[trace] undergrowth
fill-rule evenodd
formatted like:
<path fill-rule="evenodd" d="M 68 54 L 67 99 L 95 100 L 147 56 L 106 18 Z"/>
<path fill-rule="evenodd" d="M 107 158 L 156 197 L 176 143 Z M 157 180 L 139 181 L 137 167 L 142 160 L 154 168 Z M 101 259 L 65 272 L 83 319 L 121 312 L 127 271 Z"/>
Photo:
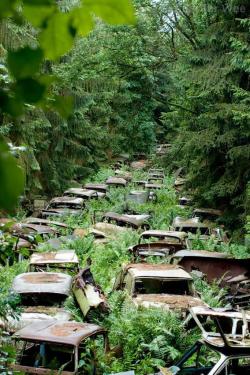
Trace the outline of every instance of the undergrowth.
<path fill-rule="evenodd" d="M 107 374 L 133 369 L 138 374 L 144 375 L 155 371 L 158 366 L 166 366 L 171 363 L 199 337 L 199 333 L 196 328 L 188 331 L 183 327 L 183 321 L 177 314 L 159 309 L 152 309 L 136 308 L 129 300 L 124 292 L 112 291 L 113 284 L 117 274 L 121 269 L 123 263 L 128 263 L 132 261 L 128 248 L 138 242 L 140 232 L 128 230 L 117 234 L 106 243 L 97 243 L 92 235 L 88 235 L 82 238 L 70 239 L 63 241 L 61 247 L 63 249 L 74 249 L 79 257 L 81 268 L 91 263 L 91 270 L 96 281 L 100 285 L 107 296 L 111 313 L 100 316 L 94 312 L 88 317 L 91 321 L 103 326 L 108 330 L 111 345 L 114 353 L 106 356 L 100 355 L 100 373 Z M 187 217 L 189 210 L 184 210 L 179 207 L 173 185 L 173 178 L 165 177 L 165 188 L 157 192 L 157 201 L 141 205 L 127 204 L 126 197 L 130 190 L 141 190 L 131 184 L 125 188 L 111 188 L 106 199 L 87 201 L 87 209 L 82 215 L 65 217 L 62 219 L 73 228 L 88 228 L 101 219 L 102 214 L 108 211 L 114 211 L 121 214 L 125 209 L 141 213 L 151 213 L 149 221 L 152 229 L 170 229 L 173 218 L 178 215 Z M 14 298 L 9 292 L 13 278 L 18 274 L 26 271 L 28 262 L 20 262 L 11 267 L 1 268 L 0 277 L 1 292 L 0 297 L 0 308 L 6 314 L 6 308 L 12 308 L 10 298 Z M 195 277 L 194 281 L 196 289 L 204 301 L 212 307 L 220 307 L 226 291 L 220 287 L 218 281 L 209 285 L 205 280 Z M 249 257 L 249 250 L 244 246 L 233 244 L 218 244 L 211 239 L 205 243 L 197 238 L 194 243 L 195 248 L 225 252 L 239 258 Z M 72 315 L 75 321 L 84 321 L 83 316 L 73 297 L 69 297 L 64 306 Z M 103 182 L 115 173 L 110 169 L 101 169 L 91 182 Z M 133 172 L 133 180 L 145 179 L 146 175 L 143 171 Z M 52 247 L 46 243 L 39 246 L 39 251 L 51 251 Z M 158 262 L 158 260 L 152 257 L 150 262 Z M 13 310 L 15 310 L 15 304 L 13 299 Z M 64 235 L 71 234 L 68 230 Z"/>

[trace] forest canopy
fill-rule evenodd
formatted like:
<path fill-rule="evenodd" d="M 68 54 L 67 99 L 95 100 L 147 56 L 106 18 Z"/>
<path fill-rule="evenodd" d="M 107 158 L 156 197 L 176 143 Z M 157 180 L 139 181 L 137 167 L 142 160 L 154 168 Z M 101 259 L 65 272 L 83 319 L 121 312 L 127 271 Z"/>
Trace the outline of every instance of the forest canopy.
<path fill-rule="evenodd" d="M 147 0 L 125 1 L 84 1 L 66 0 L 58 2 L 24 0 L 20 8 L 20 2 L 14 0 L 0 6 L 1 107 L 0 132 L 6 141 L 26 148 L 18 160 L 25 172 L 25 195 L 29 198 L 41 194 L 52 195 L 61 192 L 74 181 L 80 181 L 95 171 L 104 163 L 120 153 L 152 153 L 156 143 L 172 143 L 172 150 L 163 163 L 171 170 L 183 167 L 199 204 L 225 209 L 228 228 L 243 228 L 248 208 L 247 189 L 250 171 L 250 110 L 249 79 L 250 67 L 249 48 L 250 6 L 247 0 L 225 2 L 221 0 L 213 1 L 167 0 L 153 1 Z M 12 169 L 12 176 L 20 176 L 14 194 L 19 195 L 22 177 L 19 169 Z M 8 196 L 9 186 L 0 194 Z"/>

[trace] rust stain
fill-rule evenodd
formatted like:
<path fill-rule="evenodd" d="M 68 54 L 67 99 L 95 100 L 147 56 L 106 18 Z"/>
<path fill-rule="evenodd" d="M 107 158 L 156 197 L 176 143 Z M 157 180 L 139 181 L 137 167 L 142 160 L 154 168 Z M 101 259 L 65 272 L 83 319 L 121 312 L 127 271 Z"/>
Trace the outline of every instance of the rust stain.
<path fill-rule="evenodd" d="M 135 264 L 131 263 L 126 266 L 126 270 L 133 268 L 139 270 L 169 270 L 173 269 L 177 270 L 182 268 L 175 265 L 169 264 L 153 264 L 141 263 Z"/>
<path fill-rule="evenodd" d="M 61 337 L 73 335 L 72 334 L 72 330 L 75 334 L 76 333 L 83 330 L 83 328 L 82 324 L 72 322 L 71 324 L 70 322 L 62 325 L 54 325 L 50 330 L 52 335 Z"/>
<path fill-rule="evenodd" d="M 35 274 L 31 274 L 23 275 L 23 279 L 28 283 L 36 284 L 47 283 L 59 283 L 63 281 L 64 279 L 63 277 L 58 274 L 51 274 L 37 273 Z"/>
<path fill-rule="evenodd" d="M 190 307 L 201 306 L 205 304 L 200 300 L 200 299 L 185 295 L 158 295 L 155 294 L 151 295 L 143 295 L 139 297 L 138 298 L 138 302 L 143 302 L 160 303 L 167 304 L 174 308 L 181 308 L 186 309 Z"/>

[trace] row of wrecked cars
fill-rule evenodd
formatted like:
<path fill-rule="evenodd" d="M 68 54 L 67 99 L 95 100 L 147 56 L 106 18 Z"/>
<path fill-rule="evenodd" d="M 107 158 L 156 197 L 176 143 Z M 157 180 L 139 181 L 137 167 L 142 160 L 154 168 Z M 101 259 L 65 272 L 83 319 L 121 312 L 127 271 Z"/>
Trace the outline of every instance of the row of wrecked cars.
<path fill-rule="evenodd" d="M 202 241 L 206 241 L 212 234 L 218 242 L 227 240 L 221 236 L 218 228 L 211 224 L 211 215 L 208 221 L 204 208 L 200 217 L 195 209 L 190 220 L 179 217 L 173 218 L 172 227 L 167 230 L 152 230 L 149 223 L 150 215 L 133 212 L 121 214 L 109 212 L 103 214 L 100 221 L 87 230 L 69 228 L 66 224 L 55 221 L 55 217 L 71 214 L 72 207 L 62 207 L 62 203 L 82 199 L 80 213 L 86 199 L 107 199 L 107 186 L 124 187 L 132 180 L 128 173 L 121 175 L 116 171 L 116 176 L 108 179 L 105 184 L 88 184 L 82 189 L 69 189 L 62 197 L 52 199 L 48 206 L 35 218 L 28 218 L 21 223 L 15 224 L 13 234 L 17 239 L 29 242 L 29 238 L 22 238 L 22 230 L 38 233 L 55 249 L 48 253 L 36 252 L 37 243 L 32 241 L 29 250 L 29 265 L 26 273 L 18 275 L 13 282 L 12 291 L 19 296 L 21 311 L 20 317 L 10 316 L 1 322 L 2 327 L 12 333 L 18 354 L 13 370 L 33 374 L 48 374 L 54 371 L 66 374 L 95 373 L 96 355 L 97 348 L 103 348 L 103 352 L 115 355 L 116 350 L 109 347 L 107 332 L 102 327 L 89 323 L 79 323 L 72 321 L 70 314 L 64 307 L 64 303 L 70 295 L 74 296 L 87 322 L 90 310 L 97 309 L 103 313 L 108 313 L 109 307 L 100 287 L 95 283 L 89 267 L 79 270 L 79 261 L 74 250 L 58 250 L 63 237 L 92 234 L 96 241 L 106 242 L 114 231 L 130 228 L 141 232 L 138 244 L 130 247 L 128 251 L 131 255 L 132 263 L 123 266 L 114 283 L 113 290 L 125 290 L 129 299 L 137 306 L 160 308 L 177 312 L 183 317 L 184 324 L 190 324 L 190 315 L 202 331 L 202 339 L 172 367 L 160 369 L 159 374 L 248 374 L 250 370 L 250 344 L 249 329 L 250 315 L 243 310 L 249 308 L 250 260 L 240 260 L 231 258 L 223 253 L 198 250 L 192 249 L 192 235 L 199 235 Z M 209 308 L 200 298 L 194 287 L 192 272 L 199 277 L 206 277 L 209 283 L 219 278 L 222 286 L 228 288 L 227 308 L 216 311 Z M 139 181 L 134 182 L 142 190 L 132 190 L 126 199 L 136 199 L 137 203 L 145 203 L 145 200 L 157 200 L 157 190 L 164 186 L 164 174 L 161 169 L 149 170 L 147 182 Z M 211 350 L 215 353 L 212 362 L 203 366 L 198 359 L 203 353 L 203 348 Z M 77 195 L 82 190 L 88 190 L 103 194 L 83 198 Z M 159 260 L 156 264 L 149 261 L 153 258 Z M 216 326 L 208 331 L 212 323 Z M 142 200 L 140 192 L 145 194 Z M 208 216 L 212 213 L 207 210 Z M 67 212 L 61 213 L 66 208 Z"/>

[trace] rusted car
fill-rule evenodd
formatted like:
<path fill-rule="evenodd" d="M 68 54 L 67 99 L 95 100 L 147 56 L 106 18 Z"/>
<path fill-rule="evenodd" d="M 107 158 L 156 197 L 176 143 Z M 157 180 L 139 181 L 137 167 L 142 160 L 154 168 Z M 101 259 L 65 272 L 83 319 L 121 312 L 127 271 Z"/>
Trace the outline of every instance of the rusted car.
<path fill-rule="evenodd" d="M 157 177 L 164 178 L 165 177 L 164 170 L 161 168 L 151 168 L 150 170 L 149 168 L 148 175 L 149 176 L 153 177 Z"/>
<path fill-rule="evenodd" d="M 145 188 L 151 190 L 160 190 L 164 188 L 164 185 L 161 183 L 152 183 L 148 182 L 145 184 Z"/>
<path fill-rule="evenodd" d="M 142 170 L 146 168 L 148 164 L 148 161 L 144 159 L 140 160 L 139 160 L 131 162 L 130 165 L 131 169 L 136 170 Z"/>
<path fill-rule="evenodd" d="M 63 194 L 63 196 L 74 197 L 81 198 L 85 200 L 93 199 L 97 199 L 105 196 L 105 193 L 101 193 L 94 190 L 78 188 L 68 188 Z"/>
<path fill-rule="evenodd" d="M 184 314 L 185 316 L 189 307 L 196 306 L 203 306 L 204 304 L 195 292 L 191 275 L 178 266 L 166 264 L 154 264 L 138 263 L 136 264 L 129 264 L 125 266 L 117 277 L 114 286 L 114 290 L 121 289 L 127 291 L 134 304 L 137 306 L 161 308 L 168 310 L 174 310 Z"/>
<path fill-rule="evenodd" d="M 216 310 L 199 307 L 193 307 L 190 311 L 194 320 L 202 333 L 202 338 L 195 343 L 174 365 L 169 368 L 162 369 L 157 375 L 225 375 L 250 375 L 250 338 L 249 334 L 250 324 L 250 314 L 245 312 L 227 311 L 222 309 Z"/>
<path fill-rule="evenodd" d="M 191 234 L 189 237 L 189 247 L 192 248 L 192 241 L 194 240 L 194 236 L 191 235 L 198 235 L 200 240 L 207 240 L 211 237 L 218 242 L 227 242 L 228 240 L 227 236 L 225 235 L 220 227 L 215 228 L 211 223 L 200 222 L 198 217 L 189 218 L 189 219 L 184 218 L 178 216 L 178 217 L 174 218 L 172 225 L 173 230 L 178 231 L 182 231 Z"/>
<path fill-rule="evenodd" d="M 110 177 L 106 180 L 106 184 L 109 186 L 116 187 L 126 187 L 128 182 L 127 181 L 126 179 L 118 177 Z"/>
<path fill-rule="evenodd" d="M 40 236 L 44 239 L 49 238 L 49 236 L 55 236 L 58 234 L 57 230 L 49 226 L 34 224 L 27 222 L 20 222 L 22 223 L 18 223 L 13 226 L 11 231 L 13 235 L 17 235 L 22 234 L 28 235 L 34 238 L 34 237 L 39 235 Z"/>
<path fill-rule="evenodd" d="M 55 229 L 49 226 L 28 223 L 22 222 L 24 223 L 16 223 L 11 229 L 11 235 L 17 239 L 13 247 L 14 255 L 15 260 L 21 260 L 26 257 L 28 257 L 32 253 L 34 249 L 38 244 L 38 239 L 40 238 L 43 240 L 48 240 L 50 237 L 59 235 L 59 232 Z"/>
<path fill-rule="evenodd" d="M 227 301 L 233 306 L 238 306 L 242 308 L 250 308 L 250 259 L 238 259 L 230 258 L 227 254 L 223 253 L 200 250 L 182 250 L 173 255 L 171 262 L 177 264 L 177 263 L 189 272 L 195 271 L 205 276 L 208 282 L 211 282 L 215 280 L 220 280 L 220 285 L 228 289 Z"/>
<path fill-rule="evenodd" d="M 116 177 L 122 178 L 129 182 L 132 180 L 132 173 L 130 172 L 117 169 L 116 168 L 115 173 Z"/>
<path fill-rule="evenodd" d="M 14 318 L 10 316 L 6 317 L 6 321 L 0 321 L 0 326 L 11 332 L 13 332 L 33 322 L 45 320 L 53 320 L 66 321 L 71 320 L 71 315 L 63 306 L 66 300 L 73 292 L 85 318 L 90 310 L 97 309 L 97 311 L 104 312 L 108 311 L 108 306 L 105 297 L 95 282 L 88 266 L 86 269 L 80 270 L 78 274 L 73 279 L 69 274 L 58 272 L 45 272 L 39 268 L 35 270 L 40 272 L 30 272 L 18 275 L 14 279 L 12 286 L 12 291 L 19 296 L 20 300 L 19 306 L 22 311 L 18 318 Z"/>
<path fill-rule="evenodd" d="M 80 215 L 85 207 L 84 200 L 80 198 L 64 196 L 62 197 L 57 197 L 52 199 L 49 203 L 45 210 L 42 210 L 40 216 L 43 218 L 54 216 L 73 215 Z"/>
<path fill-rule="evenodd" d="M 29 217 L 25 219 L 24 218 L 23 222 L 29 224 L 33 224 L 43 226 L 48 226 L 57 227 L 63 229 L 68 229 L 69 227 L 67 224 L 56 221 L 52 221 L 45 219 L 33 217 Z"/>
<path fill-rule="evenodd" d="M 106 313 L 109 309 L 106 297 L 104 295 L 101 289 L 95 282 L 89 266 L 79 271 L 78 275 L 74 278 L 73 285 L 73 289 L 74 295 L 84 316 L 87 316 L 90 311 L 94 309 L 102 313 Z"/>
<path fill-rule="evenodd" d="M 147 184 L 147 180 L 133 180 L 132 183 L 134 186 L 146 187 L 144 186 Z"/>
<path fill-rule="evenodd" d="M 29 325 L 15 333 L 12 338 L 16 347 L 17 355 L 16 361 L 10 368 L 14 373 L 18 373 L 47 375 L 56 374 L 68 375 L 96 373 L 97 353 L 97 348 L 105 353 L 109 350 L 109 346 L 107 334 L 104 328 L 93 324 L 73 322 L 68 322 L 44 321 Z"/>
<path fill-rule="evenodd" d="M 187 178 L 177 177 L 174 182 L 174 187 L 177 192 L 180 192 L 184 190 L 186 182 L 187 182 L 187 179 L 185 179 Z"/>
<path fill-rule="evenodd" d="M 179 205 L 182 206 L 186 206 L 184 207 L 188 206 L 191 206 L 192 202 L 192 198 L 184 196 L 183 196 L 179 198 Z"/>
<path fill-rule="evenodd" d="M 209 208 L 196 208 L 195 210 L 194 208 L 192 215 L 193 217 L 197 217 L 203 222 L 213 222 L 221 217 L 223 213 L 221 210 Z"/>
<path fill-rule="evenodd" d="M 132 246 L 128 249 L 132 256 L 133 261 L 138 261 L 140 262 L 147 259 L 149 257 L 154 257 L 163 260 L 167 260 L 172 253 L 174 253 L 174 249 L 170 246 L 172 245 L 165 244 L 162 242 L 154 242 L 150 243 L 143 243 Z"/>
<path fill-rule="evenodd" d="M 101 193 L 105 193 L 106 194 L 108 189 L 108 185 L 104 184 L 96 183 L 88 183 L 84 185 L 83 188 L 89 190 L 94 190 Z"/>
<path fill-rule="evenodd" d="M 82 238 L 91 235 L 94 237 L 94 242 L 97 243 L 107 243 L 108 241 L 116 239 L 118 235 L 122 232 L 126 231 L 126 229 L 127 228 L 116 225 L 108 223 L 100 222 L 98 222 L 89 228 L 76 228 L 74 232 L 74 235 Z"/>
<path fill-rule="evenodd" d="M 166 230 L 148 230 L 143 232 L 140 236 L 139 241 L 139 245 L 147 240 L 150 240 L 150 242 L 157 242 L 155 241 L 162 243 L 162 241 L 165 245 L 169 246 L 171 252 L 175 252 L 179 250 L 187 248 L 186 247 L 186 241 L 188 236 L 187 233 L 183 232 L 179 232 Z"/>
<path fill-rule="evenodd" d="M 54 252 L 48 252 L 44 253 L 36 252 L 32 254 L 29 261 L 28 272 L 42 272 L 51 270 L 55 269 L 61 272 L 66 272 L 68 271 L 76 274 L 79 270 L 79 260 L 74 250 L 61 250 Z"/>
<path fill-rule="evenodd" d="M 10 316 L 6 317 L 6 321 L 1 321 L 0 325 L 10 332 L 14 332 L 19 329 L 33 322 L 45 320 L 50 321 L 52 320 L 67 321 L 71 319 L 71 315 L 63 308 L 63 304 L 71 293 L 71 288 L 72 280 L 71 276 L 63 273 L 45 272 L 33 272 L 31 273 L 24 273 L 19 275 L 14 278 L 12 286 L 12 291 L 19 296 L 20 300 L 19 306 L 22 311 L 18 318 L 14 318 Z"/>
<path fill-rule="evenodd" d="M 132 202 L 138 204 L 144 204 L 148 202 L 150 198 L 150 195 L 149 191 L 141 190 L 142 191 L 134 190 L 133 190 L 127 195 L 126 200 L 128 202 Z"/>
<path fill-rule="evenodd" d="M 150 215 L 146 214 L 135 215 L 123 214 L 119 214 L 112 212 L 108 212 L 103 215 L 102 220 L 104 222 L 105 222 L 117 225 L 123 227 L 127 227 L 135 230 L 142 229 L 147 229 L 151 226 L 147 223 L 150 217 Z"/>

